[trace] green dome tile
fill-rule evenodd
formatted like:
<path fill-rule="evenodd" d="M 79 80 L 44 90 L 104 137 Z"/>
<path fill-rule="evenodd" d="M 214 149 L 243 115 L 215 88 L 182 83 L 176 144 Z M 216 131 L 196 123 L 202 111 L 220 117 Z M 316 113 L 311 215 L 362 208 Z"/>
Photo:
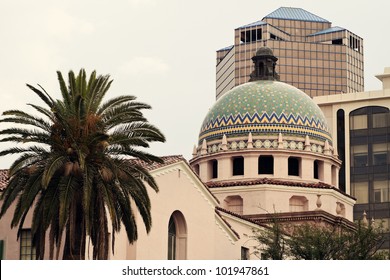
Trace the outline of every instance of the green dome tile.
<path fill-rule="evenodd" d="M 249 130 L 254 135 L 277 135 L 281 133 L 285 135 L 294 135 L 302 137 L 308 135 L 312 138 L 323 141 L 327 140 L 331 143 L 332 142 L 326 120 L 321 110 L 313 101 L 310 97 L 300 90 L 288 84 L 276 81 L 264 81 L 260 81 L 250 82 L 236 87 L 228 92 L 215 103 L 206 116 L 202 125 L 199 136 L 199 145 L 205 140 L 210 141 L 216 139 L 221 139 L 224 133 L 228 137 L 247 135 Z"/>

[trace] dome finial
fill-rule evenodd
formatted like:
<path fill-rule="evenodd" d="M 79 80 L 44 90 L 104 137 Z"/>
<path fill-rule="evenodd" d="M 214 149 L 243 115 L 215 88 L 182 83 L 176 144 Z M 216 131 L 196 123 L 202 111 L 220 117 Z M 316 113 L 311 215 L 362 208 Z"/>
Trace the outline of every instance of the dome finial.
<path fill-rule="evenodd" d="M 280 77 L 279 76 L 275 69 L 277 58 L 275 57 L 272 51 L 269 47 L 263 46 L 258 49 L 256 53 L 252 58 L 252 60 L 254 63 L 254 71 L 250 75 L 250 81 L 263 80 L 275 80 L 279 81 Z"/>

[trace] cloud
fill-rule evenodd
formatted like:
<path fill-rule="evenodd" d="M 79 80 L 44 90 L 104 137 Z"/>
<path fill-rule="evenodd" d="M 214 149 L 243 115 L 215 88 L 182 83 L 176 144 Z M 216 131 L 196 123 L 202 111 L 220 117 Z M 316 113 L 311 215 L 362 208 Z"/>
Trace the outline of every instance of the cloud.
<path fill-rule="evenodd" d="M 48 33 L 53 36 L 67 40 L 70 40 L 76 33 L 83 34 L 90 34 L 94 32 L 95 28 L 93 24 L 87 20 L 76 17 L 67 12 L 67 11 L 56 8 L 50 8 L 46 18 L 45 28 L 46 26 Z"/>
<path fill-rule="evenodd" d="M 156 4 L 156 0 L 128 0 L 128 3 L 134 7 L 147 6 L 155 6 Z"/>
<path fill-rule="evenodd" d="M 122 66 L 120 70 L 126 74 L 133 76 L 137 76 L 155 74 L 161 74 L 166 73 L 169 69 L 169 65 L 159 58 L 138 56 L 139 57 L 134 57 L 128 61 Z"/>

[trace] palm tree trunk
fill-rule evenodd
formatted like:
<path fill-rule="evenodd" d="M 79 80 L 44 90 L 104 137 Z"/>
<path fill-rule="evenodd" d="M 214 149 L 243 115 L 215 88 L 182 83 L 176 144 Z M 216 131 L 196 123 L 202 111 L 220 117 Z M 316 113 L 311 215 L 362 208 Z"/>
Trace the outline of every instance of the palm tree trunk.
<path fill-rule="evenodd" d="M 71 208 L 69 217 L 69 221 L 66 228 L 66 236 L 63 255 L 63 260 L 85 260 L 85 247 L 86 245 L 84 221 L 83 208 L 81 204 L 81 199 L 78 198 Z"/>

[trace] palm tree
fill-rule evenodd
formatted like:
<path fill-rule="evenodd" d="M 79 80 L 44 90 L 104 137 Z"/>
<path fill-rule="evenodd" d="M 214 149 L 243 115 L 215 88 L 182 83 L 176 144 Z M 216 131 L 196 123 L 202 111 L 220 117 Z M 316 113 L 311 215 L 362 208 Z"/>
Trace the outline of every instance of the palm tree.
<path fill-rule="evenodd" d="M 62 98 L 56 101 L 41 87 L 27 86 L 42 99 L 47 106 L 29 105 L 37 112 L 38 116 L 19 110 L 11 110 L 3 113 L 4 118 L 0 122 L 18 124 L 17 127 L 0 130 L 1 142 L 15 142 L 20 145 L 0 151 L 0 156 L 15 154 L 19 155 L 9 169 L 9 183 L 1 197 L 3 203 L 0 213 L 0 219 L 14 202 L 16 206 L 10 227 L 18 227 L 18 238 L 30 208 L 33 212 L 31 231 L 37 259 L 43 259 L 45 251 L 45 240 L 49 240 L 50 258 L 58 257 L 63 243 L 63 259 L 85 259 L 87 240 L 93 246 L 93 259 L 107 259 L 109 250 L 109 229 L 111 233 L 112 248 L 114 248 L 115 236 L 123 224 L 130 244 L 137 239 L 137 227 L 134 214 L 135 208 L 139 211 L 147 231 L 151 230 L 151 207 L 145 184 L 158 191 L 156 183 L 146 169 L 128 158 L 137 158 L 147 162 L 161 162 L 160 158 L 144 151 L 152 141 L 165 142 L 163 134 L 144 117 L 141 111 L 150 108 L 149 105 L 136 101 L 134 96 L 121 96 L 102 102 L 112 82 L 108 76 L 96 76 L 96 71 L 92 72 L 88 80 L 85 72 L 82 68 L 77 77 L 71 70 L 68 75 L 68 87 L 61 73 L 57 72 Z"/>

